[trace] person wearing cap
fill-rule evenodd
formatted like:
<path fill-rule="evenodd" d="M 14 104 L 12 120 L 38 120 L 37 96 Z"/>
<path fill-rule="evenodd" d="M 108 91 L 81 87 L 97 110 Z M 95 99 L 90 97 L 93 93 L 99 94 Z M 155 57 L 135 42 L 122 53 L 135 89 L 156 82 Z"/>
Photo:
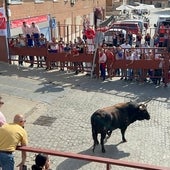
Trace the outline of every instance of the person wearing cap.
<path fill-rule="evenodd" d="M 0 110 L 0 127 L 6 123 L 6 119 L 2 112 Z M 1 102 L 2 98 L 0 95 L 0 109 L 1 107 L 4 103 L 2 100 Z"/>
<path fill-rule="evenodd" d="M 14 156 L 13 154 L 16 149 L 17 146 L 26 146 L 28 142 L 27 137 L 27 133 L 25 129 L 24 130 L 25 120 L 22 114 L 16 114 L 14 117 L 13 123 L 7 124 L 9 123 L 4 124 L 0 129 L 0 167 L 4 170 L 14 170 Z M 22 169 L 22 168 L 25 163 L 26 159 L 26 152 L 24 151 L 22 151 L 21 155 L 22 159 L 20 163 L 16 166 L 20 169 Z"/>
<path fill-rule="evenodd" d="M 34 170 L 51 170 L 49 169 L 50 167 L 50 163 L 48 155 L 47 155 L 40 153 L 37 155 L 36 154 L 35 163 L 36 164 L 32 165 L 31 169 Z"/>

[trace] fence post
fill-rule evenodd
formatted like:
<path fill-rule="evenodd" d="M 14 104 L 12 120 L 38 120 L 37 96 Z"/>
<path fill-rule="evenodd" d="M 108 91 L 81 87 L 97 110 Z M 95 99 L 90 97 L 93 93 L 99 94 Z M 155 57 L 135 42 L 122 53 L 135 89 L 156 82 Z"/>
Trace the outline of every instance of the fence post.
<path fill-rule="evenodd" d="M 111 166 L 108 162 L 106 165 L 106 170 L 110 170 L 111 168 Z"/>
<path fill-rule="evenodd" d="M 164 85 L 166 88 L 168 83 L 169 79 L 168 81 L 169 66 L 169 55 L 170 55 L 168 52 L 165 56 L 164 61 Z"/>

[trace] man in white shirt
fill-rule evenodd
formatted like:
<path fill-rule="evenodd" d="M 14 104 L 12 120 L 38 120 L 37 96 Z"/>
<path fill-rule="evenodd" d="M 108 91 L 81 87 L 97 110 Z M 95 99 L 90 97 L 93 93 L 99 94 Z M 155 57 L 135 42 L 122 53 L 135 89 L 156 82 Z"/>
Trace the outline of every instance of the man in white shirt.
<path fill-rule="evenodd" d="M 22 31 L 25 38 L 27 36 L 25 35 L 30 35 L 30 25 L 29 25 L 24 21 L 22 27 Z"/>
<path fill-rule="evenodd" d="M 32 35 L 35 34 L 40 34 L 40 30 L 38 26 L 39 25 L 36 25 L 33 21 L 30 27 L 30 30 Z"/>
<path fill-rule="evenodd" d="M 132 47 L 130 44 L 129 45 L 127 41 L 124 42 L 124 43 L 120 45 L 123 49 L 128 49 Z"/>
<path fill-rule="evenodd" d="M 40 30 L 38 26 L 39 25 L 36 25 L 33 21 L 30 28 L 31 34 L 32 36 L 33 34 L 34 40 L 34 45 L 36 46 L 40 46 L 39 40 L 40 36 Z"/>
<path fill-rule="evenodd" d="M 99 59 L 100 67 L 101 77 L 103 78 L 103 82 L 105 80 L 106 76 L 106 69 L 105 71 L 106 67 L 106 63 L 107 57 L 104 49 L 102 48 L 100 48 L 99 53 Z"/>

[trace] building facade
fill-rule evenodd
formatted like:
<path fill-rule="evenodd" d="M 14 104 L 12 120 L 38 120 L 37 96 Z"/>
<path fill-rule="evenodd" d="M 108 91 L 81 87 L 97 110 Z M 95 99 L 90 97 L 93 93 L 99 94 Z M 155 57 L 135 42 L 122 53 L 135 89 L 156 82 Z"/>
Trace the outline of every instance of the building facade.
<path fill-rule="evenodd" d="M 67 42 L 75 40 L 77 36 L 82 36 L 82 32 L 84 25 L 88 23 L 88 24 L 94 28 L 98 20 L 102 20 L 105 18 L 106 0 L 0 0 L 0 6 L 1 10 L 4 9 L 6 17 L 7 29 L 7 37 L 14 37 L 18 36 L 18 34 L 22 33 L 22 29 L 21 29 L 23 21 L 26 21 L 30 25 L 33 21 L 40 27 L 40 32 L 44 34 L 48 41 L 53 37 L 58 38 L 62 37 L 66 43 Z M 1 34 L 0 36 L 0 61 L 8 62 L 8 49 L 6 40 L 5 36 Z M 1 33 L 1 29 L 0 32 Z"/>
<path fill-rule="evenodd" d="M 106 5 L 106 1 L 100 0 L 4 0 L 0 5 L 4 7 L 6 10 L 7 17 L 7 21 L 9 25 L 9 31 L 10 37 L 17 36 L 21 31 L 22 22 L 25 21 L 30 24 L 30 23 L 35 22 L 39 27 L 41 32 L 45 34 L 48 40 L 51 36 L 55 36 L 57 38 L 62 36 L 63 37 L 70 40 L 82 33 L 83 22 L 88 21 L 91 26 L 94 26 L 94 20 L 95 22 L 94 14 L 96 9 L 101 9 L 103 15 L 101 19 L 104 19 Z"/>
<path fill-rule="evenodd" d="M 160 7 L 164 8 L 169 7 L 170 0 L 135 0 L 135 2 L 143 3 L 146 4 L 151 5 L 155 5 L 155 7 Z M 134 0 L 127 0 L 128 5 L 129 4 L 133 4 L 134 2 Z"/>
<path fill-rule="evenodd" d="M 114 5 L 115 3 L 126 4 L 134 4 L 132 3 L 136 2 L 142 3 L 150 5 L 155 5 L 155 7 L 161 7 L 165 8 L 170 6 L 170 0 L 134 0 L 136 1 L 132 0 L 107 0 L 108 4 L 107 2 L 107 5 L 111 3 Z"/>

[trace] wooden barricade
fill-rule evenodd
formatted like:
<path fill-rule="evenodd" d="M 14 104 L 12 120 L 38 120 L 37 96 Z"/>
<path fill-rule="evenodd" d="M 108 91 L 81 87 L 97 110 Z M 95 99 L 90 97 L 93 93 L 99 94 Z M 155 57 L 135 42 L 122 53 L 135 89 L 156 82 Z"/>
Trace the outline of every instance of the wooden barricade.
<path fill-rule="evenodd" d="M 128 50 L 134 50 L 134 48 L 126 49 L 124 47 L 123 51 L 123 55 L 122 59 L 116 59 L 113 64 L 112 66 L 112 70 L 122 69 L 125 73 L 128 70 L 126 69 L 141 70 L 140 81 L 144 81 L 149 75 L 147 75 L 148 70 L 152 70 L 154 74 L 154 71 L 159 69 L 163 69 L 162 70 L 163 75 L 159 76 L 155 76 L 153 75 L 151 78 L 162 78 L 165 86 L 170 82 L 170 55 L 166 49 L 167 48 L 150 48 L 146 47 L 144 48 L 135 48 L 135 50 L 137 50 L 141 51 L 141 54 L 145 54 L 141 56 L 140 59 L 136 60 L 127 60 L 125 56 L 125 51 Z M 144 56 L 148 51 L 152 51 L 154 57 L 149 59 Z M 96 66 L 99 66 L 99 52 L 97 52 L 97 57 L 96 55 L 97 60 L 96 62 Z M 100 69 L 96 69 L 97 71 L 97 77 L 99 78 L 100 71 L 98 70 Z M 104 48 L 106 49 L 104 50 L 109 49 L 114 52 L 113 48 L 107 47 Z M 161 55 L 161 57 L 156 57 L 156 55 Z M 121 77 L 123 75 L 118 75 L 119 78 L 119 76 Z M 116 52 L 113 54 L 116 55 Z M 116 76 L 115 74 L 112 76 Z"/>
<path fill-rule="evenodd" d="M 31 56 L 47 56 L 47 48 L 45 47 L 11 47 L 10 50 L 10 54 L 12 55 L 16 55 Z"/>
<path fill-rule="evenodd" d="M 42 56 L 46 57 L 47 55 L 47 48 L 45 47 L 9 47 L 9 52 L 10 56 L 13 55 L 23 56 Z M 20 59 L 13 59 L 10 57 L 9 58 L 9 62 L 11 65 L 11 61 L 17 61 Z M 34 62 L 36 65 L 39 61 L 38 62 L 38 57 L 37 57 L 36 61 L 35 59 Z M 29 62 L 29 60 L 25 58 L 24 60 L 27 62 Z"/>
<path fill-rule="evenodd" d="M 73 56 L 72 54 L 64 52 L 58 53 L 49 53 L 48 51 L 47 55 L 46 60 L 47 69 L 50 69 L 51 62 L 60 62 L 69 63 L 67 62 L 74 63 L 82 63 L 80 62 L 87 63 L 92 63 L 93 59 L 93 54 L 81 53 L 80 52 L 78 56 Z M 69 70 L 70 68 L 70 66 L 69 65 L 65 65 L 65 68 L 66 66 Z M 84 66 L 84 68 L 87 68 L 87 66 Z"/>
<path fill-rule="evenodd" d="M 150 69 L 151 70 L 160 69 L 160 65 L 162 64 L 162 71 L 163 75 L 159 76 L 159 78 L 162 78 L 166 87 L 169 82 L 170 82 L 170 55 L 166 49 L 164 48 L 139 48 L 138 50 L 141 50 L 141 54 L 145 54 L 149 50 L 153 52 L 154 57 L 150 59 L 147 59 L 144 57 L 142 55 L 140 59 L 131 61 L 126 59 L 125 56 L 123 58 L 115 61 L 113 65 L 113 70 L 120 69 L 124 70 L 131 69 L 137 70 L 140 69 L 142 74 L 140 77 L 143 81 L 148 76 L 146 72 Z M 79 55 L 77 56 L 73 56 L 73 54 L 64 52 L 59 53 L 53 53 L 49 52 L 47 47 L 9 47 L 9 51 L 10 55 L 16 55 L 31 56 L 44 56 L 46 68 L 49 69 L 51 68 L 51 63 L 60 62 L 59 67 L 65 67 L 68 69 L 75 70 L 75 63 L 89 63 L 93 64 L 94 55 L 92 54 L 88 54 L 86 50 L 84 50 L 84 53 L 79 53 Z M 94 64 L 95 65 L 94 74 L 99 78 L 100 71 L 99 68 L 99 51 L 97 51 Z M 91 65 L 90 67 L 85 64 L 84 64 L 84 68 L 87 70 L 91 70 L 92 69 Z M 160 53 L 161 57 L 162 58 L 156 58 L 155 55 Z M 38 63 L 38 57 L 36 61 L 35 59 L 35 64 Z M 80 67 L 78 71 L 82 71 Z M 9 59 L 10 64 L 11 63 L 11 59 Z M 124 48 L 124 53 L 125 55 L 125 49 Z M 136 47 L 135 50 L 137 50 L 138 49 Z M 68 63 L 72 63 L 73 64 L 68 64 Z M 109 47 L 111 50 L 113 49 Z M 103 47 L 106 48 L 108 47 Z"/>
<path fill-rule="evenodd" d="M 170 84 L 170 54 L 168 53 L 169 54 L 165 55 L 163 68 L 164 70 L 164 80 L 165 88 L 169 82 Z"/>
<path fill-rule="evenodd" d="M 12 55 L 21 56 L 33 56 L 35 57 L 34 64 L 38 64 L 39 63 L 38 58 L 39 60 L 39 56 L 43 56 L 45 58 L 44 62 L 47 70 L 51 69 L 51 63 L 55 63 L 59 62 L 59 65 L 56 67 L 65 67 L 68 69 L 75 70 L 75 64 L 73 63 L 83 63 L 83 69 L 87 70 L 91 70 L 91 66 L 86 65 L 85 63 L 92 63 L 93 61 L 93 54 L 89 54 L 85 52 L 83 53 L 79 53 L 79 55 L 78 56 L 74 56 L 70 53 L 65 52 L 61 52 L 53 53 L 49 51 L 47 47 L 19 47 L 15 46 L 17 47 L 9 47 L 9 53 L 11 57 Z M 13 59 L 10 57 L 9 59 L 9 63 L 11 63 L 11 61 L 16 61 L 20 60 L 18 58 L 14 59 Z M 27 59 L 26 62 L 29 62 L 29 59 Z M 80 70 L 80 68 L 79 67 L 79 71 L 82 71 L 84 70 Z"/>

